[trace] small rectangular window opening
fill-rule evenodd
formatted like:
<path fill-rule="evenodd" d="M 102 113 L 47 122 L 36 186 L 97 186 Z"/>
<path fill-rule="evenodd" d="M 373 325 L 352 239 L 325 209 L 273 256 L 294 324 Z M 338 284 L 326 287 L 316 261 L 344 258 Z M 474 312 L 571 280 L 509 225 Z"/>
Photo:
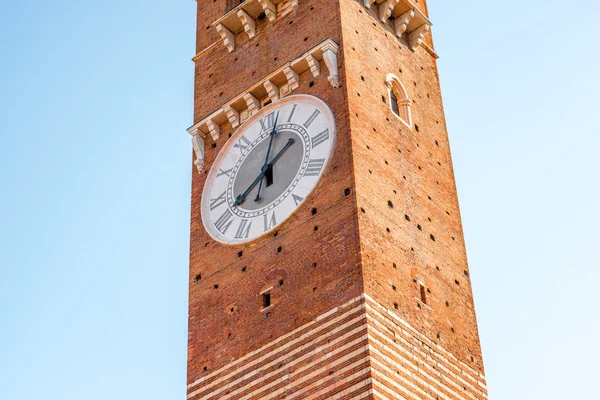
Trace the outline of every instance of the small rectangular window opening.
<path fill-rule="evenodd" d="M 271 306 L 271 293 L 269 292 L 265 293 L 263 293 L 263 309 L 265 309 Z"/>
<path fill-rule="evenodd" d="M 424 304 L 427 304 L 426 291 L 426 289 L 424 285 L 422 284 L 420 284 L 420 288 L 421 300 Z"/>

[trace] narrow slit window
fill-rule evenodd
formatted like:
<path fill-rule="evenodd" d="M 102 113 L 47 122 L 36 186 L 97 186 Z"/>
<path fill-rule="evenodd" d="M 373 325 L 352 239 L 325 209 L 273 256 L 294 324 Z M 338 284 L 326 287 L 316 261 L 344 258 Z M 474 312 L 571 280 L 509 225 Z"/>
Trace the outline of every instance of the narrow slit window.
<path fill-rule="evenodd" d="M 263 293 L 263 309 L 265 309 L 271 306 L 271 293 L 269 292 L 265 293 Z"/>
<path fill-rule="evenodd" d="M 427 304 L 427 298 L 426 289 L 424 285 L 422 284 L 420 284 L 420 288 L 421 300 L 424 304 Z"/>

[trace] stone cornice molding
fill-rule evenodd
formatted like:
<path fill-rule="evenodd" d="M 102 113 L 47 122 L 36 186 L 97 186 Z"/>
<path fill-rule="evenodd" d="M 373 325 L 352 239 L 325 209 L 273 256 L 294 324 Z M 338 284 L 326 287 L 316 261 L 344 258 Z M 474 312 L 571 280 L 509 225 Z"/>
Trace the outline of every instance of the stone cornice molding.
<path fill-rule="evenodd" d="M 329 73 L 328 80 L 334 88 L 339 86 L 337 55 L 340 46 L 331 39 L 327 39 L 304 54 L 281 67 L 226 103 L 220 108 L 188 129 L 189 133 L 194 136 L 199 135 L 205 138 L 210 134 L 213 140 L 217 140 L 220 134 L 218 126 L 229 121 L 235 127 L 243 122 L 248 116 L 244 115 L 245 111 L 251 113 L 260 108 L 260 100 L 267 97 L 274 101 L 274 97 L 281 98 L 289 94 L 299 86 L 299 75 L 308 70 L 316 77 L 320 76 L 320 61 L 324 62 Z"/>
<path fill-rule="evenodd" d="M 334 89 L 339 87 L 338 65 L 337 56 L 339 45 L 331 39 L 327 39 L 307 52 L 281 67 L 229 101 L 224 104 L 217 110 L 187 129 L 188 134 L 201 139 L 193 142 L 198 170 L 202 173 L 204 166 L 204 140 L 210 135 L 214 142 L 220 138 L 220 125 L 230 123 L 234 129 L 260 110 L 262 101 L 267 100 L 276 101 L 290 94 L 299 87 L 299 75 L 309 70 L 315 78 L 321 75 L 321 69 L 320 62 L 323 61 L 328 71 L 328 80 Z M 202 151 L 197 150 L 198 146 L 202 146 Z"/>
<path fill-rule="evenodd" d="M 221 37 L 222 41 L 230 53 L 235 51 L 235 35 L 243 31 L 247 33 L 250 40 L 256 36 L 256 22 L 261 14 L 265 14 L 269 22 L 274 23 L 278 18 L 282 18 L 298 7 L 298 0 L 246 0 L 220 18 L 212 23 Z"/>
<path fill-rule="evenodd" d="M 386 24 L 388 20 L 392 19 L 392 23 L 395 33 L 398 38 L 405 36 L 409 47 L 413 52 L 418 47 L 422 45 L 425 34 L 429 32 L 432 24 L 422 11 L 410 0 L 360 0 L 364 6 L 369 9 L 376 7 L 378 8 L 377 13 L 380 22 Z"/>

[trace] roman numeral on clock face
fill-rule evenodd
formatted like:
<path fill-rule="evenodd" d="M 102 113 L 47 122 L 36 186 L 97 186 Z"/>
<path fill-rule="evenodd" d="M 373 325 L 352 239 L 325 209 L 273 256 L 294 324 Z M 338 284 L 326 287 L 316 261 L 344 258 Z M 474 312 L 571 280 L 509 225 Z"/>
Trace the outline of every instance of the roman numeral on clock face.
<path fill-rule="evenodd" d="M 215 226 L 222 234 L 226 234 L 227 231 L 231 225 L 234 219 L 233 220 L 233 215 L 229 209 L 226 209 L 222 215 L 217 219 L 214 224 Z"/>
<path fill-rule="evenodd" d="M 294 105 L 291 111 L 287 121 L 288 123 L 291 122 L 292 119 L 296 110 L 297 106 L 298 105 Z"/>
<path fill-rule="evenodd" d="M 217 178 L 222 176 L 225 175 L 225 176 L 230 177 L 233 170 L 233 168 L 230 169 L 226 170 L 224 170 L 220 169 L 217 174 Z"/>
<path fill-rule="evenodd" d="M 216 198 L 214 199 L 210 199 L 210 210 L 212 211 L 220 206 L 226 202 L 226 192 L 224 192 Z"/>
<path fill-rule="evenodd" d="M 319 110 L 315 110 L 311 116 L 309 118 L 304 124 L 305 128 L 309 128 L 309 127 L 314 121 L 321 113 L 321 111 Z"/>
<path fill-rule="evenodd" d="M 239 226 L 235 236 L 236 239 L 246 239 L 249 237 L 251 225 L 252 225 L 252 221 L 246 220 L 247 219 L 242 219 Z"/>
<path fill-rule="evenodd" d="M 292 197 L 297 207 L 303 200 L 305 199 L 301 197 L 294 194 L 292 194 Z"/>
<path fill-rule="evenodd" d="M 271 131 L 275 123 L 276 117 L 274 112 L 269 114 L 263 118 L 259 121 L 261 125 L 263 131 Z"/>
<path fill-rule="evenodd" d="M 244 136 L 242 136 L 234 145 L 233 147 L 235 148 L 239 148 L 240 150 L 240 154 L 244 154 L 242 153 L 249 147 L 250 143 L 250 141 Z"/>
<path fill-rule="evenodd" d="M 276 225 L 277 225 L 276 216 L 274 211 L 269 219 L 268 213 L 263 215 L 264 227 L 264 232 L 268 231 Z"/>
<path fill-rule="evenodd" d="M 319 145 L 329 140 L 329 129 L 326 129 L 326 130 L 311 138 L 312 146 L 313 149 Z"/>
<path fill-rule="evenodd" d="M 304 176 L 319 176 L 324 165 L 325 161 L 325 159 L 311 159 L 308 165 L 305 173 Z"/>

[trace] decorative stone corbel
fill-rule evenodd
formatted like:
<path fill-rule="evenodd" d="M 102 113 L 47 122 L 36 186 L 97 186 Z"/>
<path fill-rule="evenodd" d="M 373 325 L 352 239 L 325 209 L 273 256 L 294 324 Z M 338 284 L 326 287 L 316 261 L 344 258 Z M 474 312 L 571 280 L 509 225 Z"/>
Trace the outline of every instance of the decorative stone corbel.
<path fill-rule="evenodd" d="M 217 32 L 220 34 L 224 44 L 230 53 L 234 51 L 235 49 L 235 35 L 221 24 L 220 24 L 216 26 Z"/>
<path fill-rule="evenodd" d="M 386 22 L 391 16 L 393 10 L 396 5 L 398 4 L 399 0 L 386 0 L 386 1 L 380 4 L 379 7 L 379 15 L 381 22 Z"/>
<path fill-rule="evenodd" d="M 282 18 L 283 17 L 284 17 L 291 12 L 294 8 L 298 7 L 298 0 L 286 0 L 278 4 L 278 11 Z"/>
<path fill-rule="evenodd" d="M 397 37 L 401 37 L 408 28 L 408 25 L 415 15 L 415 11 L 414 10 L 410 10 L 395 19 L 394 22 L 395 33 Z"/>
<path fill-rule="evenodd" d="M 425 24 L 415 30 L 409 33 L 408 41 L 409 45 L 409 47 L 413 52 L 421 43 L 426 33 L 430 31 L 430 29 L 429 25 Z"/>
<path fill-rule="evenodd" d="M 219 139 L 220 135 L 220 128 L 218 124 L 214 122 L 210 117 L 206 121 L 206 125 L 212 138 L 215 142 Z"/>
<path fill-rule="evenodd" d="M 320 74 L 320 65 L 319 61 L 315 59 L 312 55 L 310 55 L 310 54 L 306 56 L 306 60 L 309 66 L 311 72 L 316 79 Z"/>
<path fill-rule="evenodd" d="M 327 42 L 321 49 L 323 52 L 323 58 L 328 69 L 329 73 L 328 79 L 331 84 L 334 88 L 339 88 L 339 80 L 338 69 L 337 56 L 338 46 L 331 42 Z"/>
<path fill-rule="evenodd" d="M 233 129 L 239 126 L 240 122 L 240 113 L 229 105 L 227 105 L 223 107 L 223 111 L 225 112 L 230 123 Z"/>
<path fill-rule="evenodd" d="M 206 133 L 201 130 L 201 125 L 205 125 L 205 121 L 201 121 L 187 129 L 187 132 L 192 136 L 199 136 L 203 138 L 206 138 Z"/>
<path fill-rule="evenodd" d="M 364 5 L 366 8 L 370 8 L 373 3 L 375 3 L 376 0 L 364 0 Z"/>
<path fill-rule="evenodd" d="M 243 97 L 246 102 L 248 109 L 249 117 L 257 113 L 260 109 L 260 101 L 254 96 L 250 93 L 246 93 Z"/>
<path fill-rule="evenodd" d="M 283 71 L 287 79 L 290 91 L 292 91 L 298 88 L 299 86 L 299 77 L 297 73 L 290 67 L 286 67 Z"/>
<path fill-rule="evenodd" d="M 242 124 L 249 119 L 249 112 L 247 109 L 241 112 L 240 113 L 240 124 Z"/>
<path fill-rule="evenodd" d="M 280 99 L 280 92 L 279 87 L 269 80 L 266 80 L 263 85 L 265 88 L 268 94 L 270 100 L 274 102 Z"/>
<path fill-rule="evenodd" d="M 203 174 L 204 172 L 204 162 L 205 158 L 204 155 L 205 150 L 204 141 L 202 137 L 198 135 L 192 136 L 192 144 L 196 159 L 194 163 L 198 171 L 198 173 Z"/>
<path fill-rule="evenodd" d="M 274 22 L 276 19 L 277 15 L 276 6 L 269 0 L 258 0 L 258 2 L 262 7 L 266 15 L 270 22 Z"/>
<path fill-rule="evenodd" d="M 238 10 L 237 14 L 241 21 L 244 28 L 250 39 L 254 38 L 256 35 L 255 21 L 242 9 Z"/>

